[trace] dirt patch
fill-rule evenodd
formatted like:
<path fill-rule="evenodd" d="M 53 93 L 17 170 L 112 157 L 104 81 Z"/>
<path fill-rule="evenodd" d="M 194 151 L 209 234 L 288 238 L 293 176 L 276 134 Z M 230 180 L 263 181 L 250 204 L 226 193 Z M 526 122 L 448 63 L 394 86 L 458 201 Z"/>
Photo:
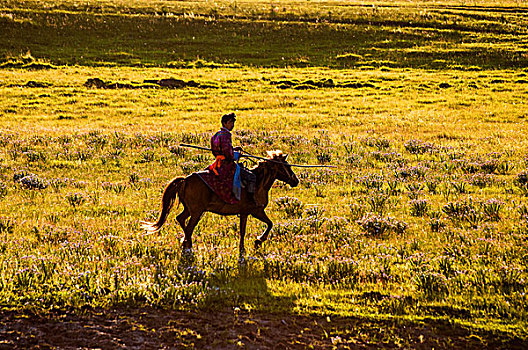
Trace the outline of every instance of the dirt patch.
<path fill-rule="evenodd" d="M 32 314 L 22 314 L 12 311 L 0 312 L 0 349 L 41 349 L 54 348 L 67 349 L 90 348 L 113 349 L 158 349 L 162 348 L 175 349 L 195 348 L 202 349 L 303 349 L 307 348 L 324 349 L 349 349 L 399 348 L 448 349 L 458 348 L 471 349 L 493 348 L 516 349 L 526 348 L 528 344 L 518 339 L 505 339 L 495 334 L 474 334 L 468 330 L 439 322 L 412 324 L 395 321 L 377 321 L 354 318 L 334 318 L 318 316 L 313 317 L 287 314 L 252 313 L 242 310 L 232 310 L 193 312 L 141 308 L 132 310 L 98 310 L 83 314 L 64 312 L 55 312 L 44 315 Z"/>
<path fill-rule="evenodd" d="M 270 85 L 274 85 L 280 89 L 289 89 L 304 90 L 322 88 L 351 88 L 355 89 L 366 88 L 377 88 L 374 84 L 367 82 L 346 81 L 340 82 L 336 82 L 332 79 L 311 80 L 301 81 L 294 79 L 295 80 L 290 80 L 270 81 Z"/>
<path fill-rule="evenodd" d="M 171 78 L 155 80 L 145 80 L 141 83 L 135 82 L 128 83 L 104 81 L 99 78 L 89 78 L 84 84 L 84 86 L 89 88 L 110 89 L 135 89 L 158 88 L 164 88 L 175 89 L 191 87 L 194 88 L 218 88 L 217 85 L 210 83 L 199 83 L 193 80 L 185 81 L 184 80 Z"/>

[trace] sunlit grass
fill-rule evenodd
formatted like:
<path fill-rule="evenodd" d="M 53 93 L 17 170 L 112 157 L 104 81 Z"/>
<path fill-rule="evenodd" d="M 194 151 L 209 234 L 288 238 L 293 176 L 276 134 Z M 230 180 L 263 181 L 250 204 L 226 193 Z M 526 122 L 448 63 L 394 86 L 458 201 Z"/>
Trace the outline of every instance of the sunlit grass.
<path fill-rule="evenodd" d="M 507 57 L 494 66 L 474 66 L 475 62 L 443 63 L 423 59 L 423 67 L 401 63 L 394 65 L 357 64 L 320 68 L 328 57 L 310 64 L 279 64 L 263 61 L 256 65 L 239 57 L 223 63 L 237 65 L 196 68 L 196 55 L 170 67 L 166 62 L 185 58 L 160 55 L 146 68 L 143 58 L 152 56 L 151 46 L 134 68 L 126 51 L 117 50 L 123 60 L 114 65 L 90 66 L 95 62 L 33 47 L 30 52 L 12 53 L 11 59 L 38 63 L 50 61 L 56 66 L 35 70 L 20 66 L 0 68 L 0 303 L 3 307 L 48 309 L 148 305 L 173 308 L 200 308 L 223 307 L 273 311 L 416 320 L 437 319 L 488 330 L 493 327 L 525 338 L 528 216 L 526 96 L 528 70 Z M 160 233 L 148 236 L 139 228 L 139 221 L 156 219 L 162 189 L 170 178 L 203 169 L 214 159 L 208 153 L 179 149 L 180 141 L 205 146 L 219 126 L 219 116 L 232 110 L 238 114 L 234 143 L 254 155 L 264 155 L 264 150 L 283 149 L 292 164 L 336 164 L 338 169 L 295 169 L 302 183 L 295 190 L 278 182 L 272 189 L 268 212 L 275 224 L 270 240 L 257 253 L 250 244 L 263 227 L 251 218 L 248 225 L 247 262 L 238 264 L 238 219 L 206 214 L 195 231 L 193 255 L 182 255 L 179 240 L 183 235 L 173 215 Z M 174 89 L 158 87 L 132 88 L 147 81 L 172 78 L 212 85 Z M 100 89 L 83 85 L 91 78 L 126 84 L 130 88 Z M 151 16 L 162 3 L 140 2 L 131 10 Z M 92 12 L 115 13 L 129 2 L 106 2 Z M 67 1 L 41 11 L 75 11 Z M 452 48 L 433 43 L 428 50 L 450 55 Z M 296 13 L 288 6 L 285 16 L 312 18 L 316 12 Z M 407 7 L 385 20 L 417 15 Z M 171 3 L 197 12 L 204 3 Z M 31 17 L 12 3 L 3 1 L 8 10 Z M 496 49 L 501 46 L 494 32 L 485 34 Z M 103 63 L 119 61 L 106 51 Z M 216 52 L 206 62 L 223 62 Z M 240 9 L 256 9 L 252 3 L 240 3 Z M 366 9 L 359 6 L 357 17 L 366 16 Z M 259 8 L 251 16 L 270 12 Z M 330 3 L 317 2 L 316 11 Z M 509 29 L 523 32 L 520 24 Z M 365 58 L 347 55 L 351 61 Z M 229 14 L 226 5 L 218 12 Z M 404 50 L 414 50 L 399 42 Z"/>

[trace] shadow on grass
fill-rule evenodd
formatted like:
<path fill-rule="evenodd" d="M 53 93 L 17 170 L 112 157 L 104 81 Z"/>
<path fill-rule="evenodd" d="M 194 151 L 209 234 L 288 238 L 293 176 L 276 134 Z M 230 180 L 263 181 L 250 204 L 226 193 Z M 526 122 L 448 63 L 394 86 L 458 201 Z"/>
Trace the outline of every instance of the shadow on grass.
<path fill-rule="evenodd" d="M 287 297 L 274 295 L 268 285 L 268 280 L 262 271 L 255 267 L 250 259 L 241 263 L 232 271 L 217 271 L 211 278 L 211 284 L 227 292 L 222 294 L 212 293 L 206 297 L 207 302 L 183 316 L 187 319 L 183 322 L 178 310 L 170 311 L 174 317 L 180 317 L 178 321 L 170 321 L 179 326 L 181 330 L 191 327 L 197 333 L 191 337 L 193 343 L 199 347 L 207 345 L 211 348 L 223 348 L 235 345 L 265 349 L 284 348 L 329 348 L 393 348 L 398 347 L 422 349 L 525 349 L 528 345 L 528 340 L 514 332 L 509 333 L 503 330 L 485 330 L 458 323 L 442 317 L 426 317 L 413 320 L 402 317 L 393 317 L 389 315 L 357 316 L 346 317 L 327 314 L 322 311 L 312 314 L 299 314 L 296 310 L 296 297 L 291 295 Z M 195 262 L 195 256 L 188 252 L 181 255 L 179 269 L 189 269 Z M 153 319 L 140 325 L 144 328 L 152 327 L 158 320 Z"/>
<path fill-rule="evenodd" d="M 222 310 L 227 308 L 236 312 L 253 311 L 266 312 L 282 312 L 291 313 L 295 303 L 295 298 L 282 296 L 273 295 L 268 288 L 268 283 L 264 272 L 255 266 L 256 260 L 250 258 L 239 261 L 237 267 L 224 267 L 209 274 L 208 279 L 209 285 L 208 294 L 204 296 L 204 302 L 197 308 L 201 310 Z M 183 250 L 178 265 L 178 271 L 182 272 L 191 271 L 196 268 L 196 257 L 192 251 L 187 250 Z"/>

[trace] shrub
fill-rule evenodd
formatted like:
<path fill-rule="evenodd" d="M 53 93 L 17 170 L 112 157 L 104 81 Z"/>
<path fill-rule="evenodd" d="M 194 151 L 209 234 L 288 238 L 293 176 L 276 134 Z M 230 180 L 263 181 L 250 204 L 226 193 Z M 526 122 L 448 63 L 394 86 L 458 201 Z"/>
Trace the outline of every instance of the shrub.
<path fill-rule="evenodd" d="M 481 172 L 482 171 L 485 173 L 490 174 L 495 172 L 499 165 L 499 164 L 498 160 L 492 159 L 493 160 L 488 160 L 480 163 Z"/>
<path fill-rule="evenodd" d="M 54 178 L 56 179 L 52 179 L 49 183 L 51 187 L 54 191 L 59 192 L 60 189 L 67 186 L 67 184 L 71 181 L 68 179 Z"/>
<path fill-rule="evenodd" d="M 490 221 L 500 221 L 501 217 L 500 218 L 500 213 L 505 203 L 497 199 L 492 198 L 483 203 L 482 204 L 482 208 L 487 217 Z"/>
<path fill-rule="evenodd" d="M 521 171 L 523 172 L 518 173 L 514 181 L 518 186 L 524 186 L 528 185 L 528 170 Z"/>
<path fill-rule="evenodd" d="M 389 196 L 384 194 L 380 192 L 379 192 L 375 194 L 374 195 L 367 198 L 367 202 L 370 206 L 371 207 L 371 211 L 376 212 L 382 214 L 385 210 L 386 204 L 387 204 L 389 200 Z"/>
<path fill-rule="evenodd" d="M 391 229 L 390 221 L 386 218 L 379 215 L 367 215 L 357 222 L 362 229 L 367 233 L 371 235 L 378 236 L 383 234 Z"/>
<path fill-rule="evenodd" d="M 292 197 L 281 197 L 274 201 L 279 208 L 279 209 L 285 212 L 288 217 L 292 217 L 297 218 L 302 217 L 304 209 L 304 205 L 299 199 Z"/>
<path fill-rule="evenodd" d="M 442 211 L 452 220 L 461 220 L 468 214 L 472 211 L 474 211 L 474 207 L 472 201 L 460 201 L 456 202 L 452 202 L 448 203 L 442 207 Z"/>
<path fill-rule="evenodd" d="M 463 181 L 461 182 L 451 182 L 451 186 L 452 186 L 455 192 L 455 193 L 462 194 L 468 193 L 467 183 Z"/>
<path fill-rule="evenodd" d="M 362 161 L 362 157 L 359 155 L 355 154 L 351 154 L 345 158 L 345 162 L 349 164 L 354 166 L 358 166 L 361 162 Z"/>
<path fill-rule="evenodd" d="M 528 196 L 528 170 L 524 170 L 518 174 L 517 175 L 514 181 L 514 185 L 516 185 L 524 196 Z"/>
<path fill-rule="evenodd" d="M 502 174 L 500 175 L 505 175 L 511 172 L 515 167 L 515 165 L 510 162 L 506 160 L 504 160 L 498 164 L 497 169 L 496 168 L 497 173 Z"/>
<path fill-rule="evenodd" d="M 406 185 L 407 193 L 408 196 L 412 199 L 417 199 L 422 193 L 424 188 L 423 184 L 419 183 L 410 183 Z"/>
<path fill-rule="evenodd" d="M 426 186 L 429 193 L 433 194 L 437 194 L 437 192 L 438 182 L 435 180 L 430 180 L 425 182 Z"/>
<path fill-rule="evenodd" d="M 408 142 L 404 144 L 405 149 L 411 154 L 423 154 L 429 152 L 433 152 L 436 148 L 436 146 L 430 143 L 424 142 L 420 140 L 417 140 L 413 139 L 408 141 Z"/>
<path fill-rule="evenodd" d="M 388 182 L 387 180 L 388 189 L 388 193 L 392 195 L 395 195 L 401 192 L 400 186 L 400 182 L 397 180 L 389 180 Z"/>
<path fill-rule="evenodd" d="M 309 217 L 317 219 L 322 219 L 324 214 L 325 210 L 318 206 L 312 206 L 305 210 L 305 212 L 307 215 Z"/>
<path fill-rule="evenodd" d="M 86 202 L 86 197 L 84 194 L 80 193 L 71 193 L 67 195 L 66 198 L 68 202 L 71 206 L 76 207 L 81 205 Z"/>
<path fill-rule="evenodd" d="M 113 183 L 112 190 L 116 193 L 120 193 L 124 192 L 127 188 L 127 185 L 124 183 L 115 183 L 114 185 Z"/>
<path fill-rule="evenodd" d="M 155 154 L 153 150 L 151 149 L 145 149 L 140 155 L 139 163 L 145 163 L 152 162 L 155 158 Z"/>
<path fill-rule="evenodd" d="M 350 215 L 352 220 L 357 220 L 363 217 L 364 214 L 366 210 L 365 206 L 361 204 L 354 203 L 349 205 L 350 211 Z"/>
<path fill-rule="evenodd" d="M 460 161 L 460 166 L 461 170 L 465 173 L 470 174 L 478 173 L 481 169 L 481 165 L 479 162 L 475 162 L 463 161 L 461 163 Z"/>
<path fill-rule="evenodd" d="M 465 214 L 464 219 L 469 223 L 472 228 L 476 228 L 486 219 L 482 213 L 476 210 L 470 210 L 469 212 Z"/>
<path fill-rule="evenodd" d="M 389 140 L 385 138 L 372 137 L 368 137 L 362 140 L 363 144 L 370 147 L 374 147 L 381 151 L 382 150 L 390 148 L 390 142 Z"/>
<path fill-rule="evenodd" d="M 36 175 L 32 174 L 24 177 L 20 179 L 19 183 L 25 188 L 30 189 L 34 189 L 39 190 L 44 189 L 48 187 L 48 182 L 40 178 Z"/>
<path fill-rule="evenodd" d="M 30 162 L 46 161 L 46 157 L 44 153 L 40 152 L 30 151 L 23 153 L 26 158 L 27 161 Z"/>
<path fill-rule="evenodd" d="M 436 211 L 431 213 L 430 214 L 430 218 L 429 225 L 432 232 L 439 232 L 446 227 L 446 223 L 445 222 L 441 217 L 441 213 Z"/>
<path fill-rule="evenodd" d="M 364 176 L 357 179 L 357 182 L 362 185 L 367 189 L 374 189 L 378 191 L 380 191 L 381 190 L 383 186 L 384 180 L 382 175 L 374 174 L 368 174 Z"/>
<path fill-rule="evenodd" d="M 419 165 L 415 166 L 403 166 L 395 170 L 394 173 L 395 177 L 399 179 L 403 179 L 403 180 L 412 178 L 417 179 L 422 179 L 426 174 L 428 170 L 426 167 Z"/>
<path fill-rule="evenodd" d="M 510 294 L 517 291 L 522 292 L 526 289 L 526 283 L 523 278 L 523 270 L 518 268 L 507 266 L 501 266 L 498 272 L 498 281 L 496 282 L 497 286 L 506 294 Z"/>
<path fill-rule="evenodd" d="M 410 203 L 410 212 L 412 216 L 421 217 L 427 214 L 427 213 L 429 209 L 429 204 L 427 200 L 423 199 L 415 199 L 417 200 L 412 200 Z"/>
<path fill-rule="evenodd" d="M 391 216 L 384 217 L 380 215 L 373 214 L 369 214 L 357 221 L 358 225 L 367 233 L 374 236 L 378 236 L 390 232 L 394 232 L 400 234 L 404 233 L 408 226 L 405 222 L 397 220 Z"/>
<path fill-rule="evenodd" d="M 444 297 L 448 292 L 447 279 L 444 275 L 431 271 L 423 271 L 416 274 L 414 278 L 414 282 L 418 290 L 424 293 L 425 297 L 429 299 L 436 299 Z"/>
<path fill-rule="evenodd" d="M 185 148 L 178 146 L 170 146 L 169 148 L 169 152 L 179 157 L 183 158 L 188 154 L 188 150 L 185 149 Z"/>
<path fill-rule="evenodd" d="M 493 183 L 494 179 L 494 175 L 488 174 L 477 173 L 472 175 L 469 179 L 469 183 L 480 188 L 484 188 L 488 186 Z"/>
<path fill-rule="evenodd" d="M 136 172 L 134 172 L 129 175 L 129 183 L 134 185 L 138 183 L 140 181 L 140 177 L 138 173 Z"/>
<path fill-rule="evenodd" d="M 321 150 L 323 151 L 317 151 L 316 153 L 316 157 L 319 164 L 323 164 L 328 163 L 331 161 L 331 156 L 330 152 L 326 150 Z"/>
<path fill-rule="evenodd" d="M 348 225 L 348 220 L 346 219 L 347 218 L 334 216 L 326 221 L 326 227 L 329 231 L 339 233 L 344 230 L 347 225 Z"/>

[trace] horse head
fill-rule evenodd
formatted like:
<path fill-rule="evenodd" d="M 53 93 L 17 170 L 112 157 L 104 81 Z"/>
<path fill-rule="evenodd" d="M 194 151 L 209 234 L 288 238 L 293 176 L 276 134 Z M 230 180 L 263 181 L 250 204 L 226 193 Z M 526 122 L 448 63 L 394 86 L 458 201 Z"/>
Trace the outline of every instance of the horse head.
<path fill-rule="evenodd" d="M 284 182 L 292 187 L 296 187 L 299 183 L 299 181 L 296 175 L 293 171 L 290 165 L 286 160 L 288 156 L 287 154 L 284 154 L 279 150 L 275 151 L 267 151 L 269 163 L 276 173 L 276 178 L 279 180 Z"/>

